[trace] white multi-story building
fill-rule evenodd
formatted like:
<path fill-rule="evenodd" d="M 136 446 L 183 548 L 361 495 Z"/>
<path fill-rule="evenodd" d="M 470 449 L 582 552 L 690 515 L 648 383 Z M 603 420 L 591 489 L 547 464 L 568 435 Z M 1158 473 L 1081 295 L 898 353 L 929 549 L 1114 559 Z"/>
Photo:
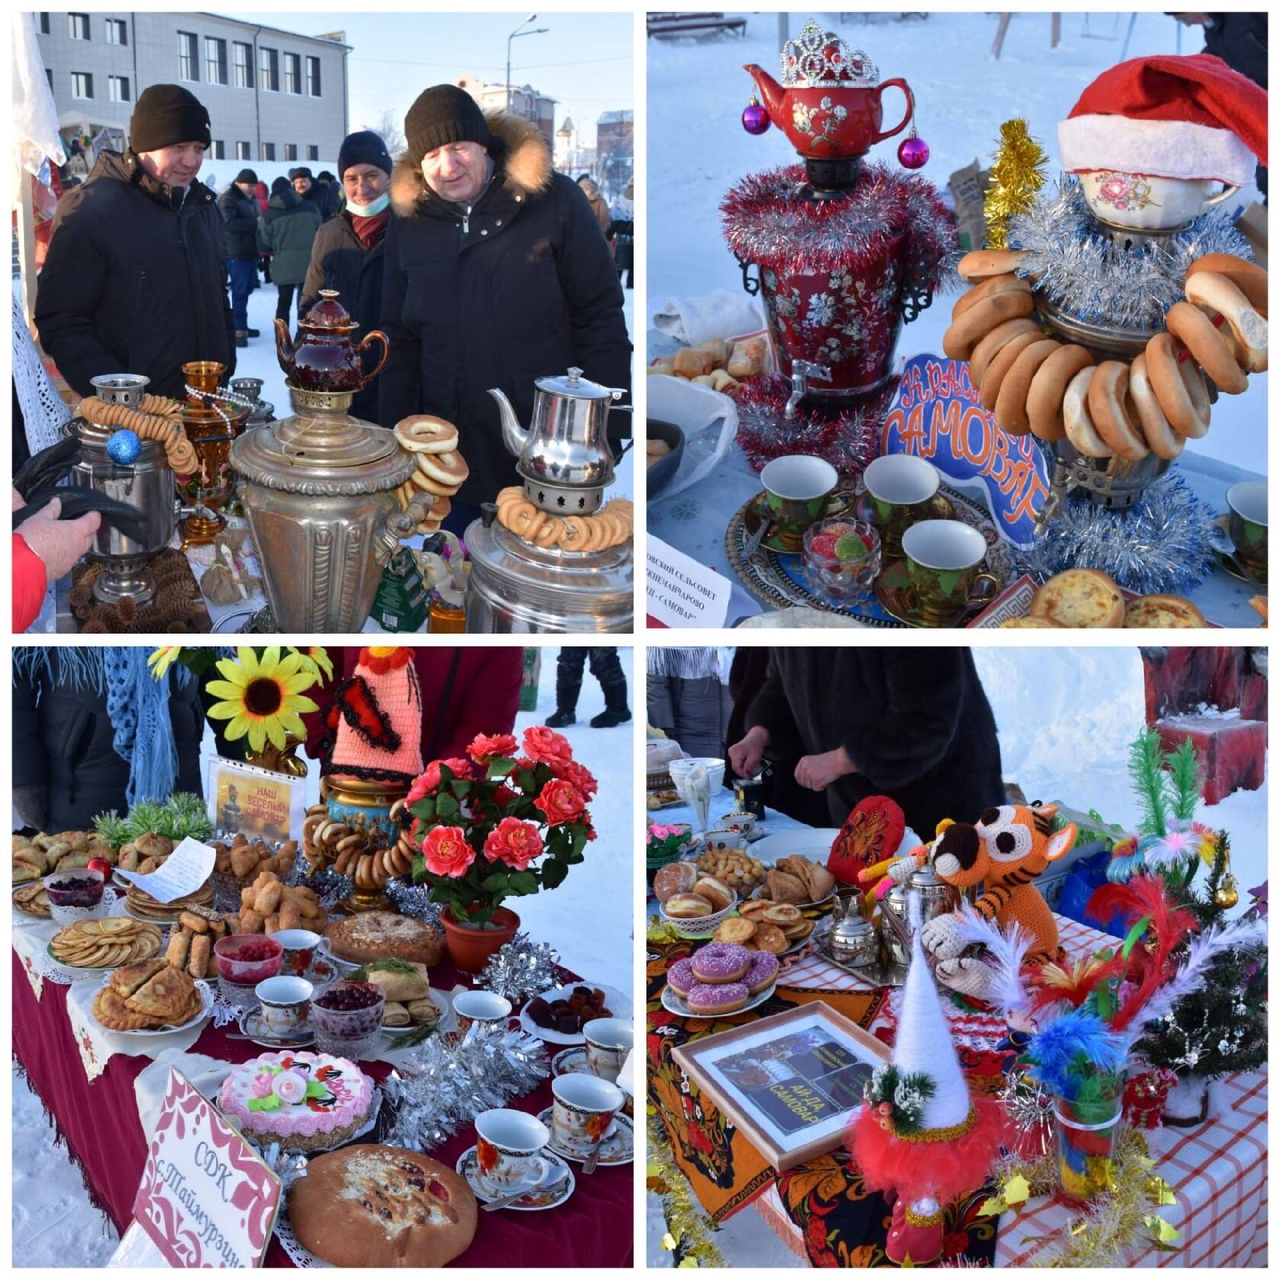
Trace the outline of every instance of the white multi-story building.
<path fill-rule="evenodd" d="M 152 83 L 178 83 L 188 88 L 209 111 L 213 144 L 209 158 L 246 164 L 333 163 L 348 126 L 347 52 L 343 34 L 307 36 L 205 13 L 121 12 L 39 12 L 34 15 L 39 44 L 64 140 L 94 138 L 106 129 L 109 138 L 127 140 L 129 119 L 138 95 Z"/>

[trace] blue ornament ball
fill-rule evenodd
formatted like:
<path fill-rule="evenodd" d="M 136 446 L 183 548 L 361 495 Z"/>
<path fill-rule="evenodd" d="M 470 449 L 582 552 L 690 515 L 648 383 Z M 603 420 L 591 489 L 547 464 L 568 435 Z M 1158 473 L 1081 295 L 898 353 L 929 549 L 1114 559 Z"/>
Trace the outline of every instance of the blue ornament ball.
<path fill-rule="evenodd" d="M 107 452 L 110 459 L 120 465 L 130 465 L 137 461 L 141 452 L 141 440 L 135 432 L 125 427 L 114 432 L 107 443 Z"/>

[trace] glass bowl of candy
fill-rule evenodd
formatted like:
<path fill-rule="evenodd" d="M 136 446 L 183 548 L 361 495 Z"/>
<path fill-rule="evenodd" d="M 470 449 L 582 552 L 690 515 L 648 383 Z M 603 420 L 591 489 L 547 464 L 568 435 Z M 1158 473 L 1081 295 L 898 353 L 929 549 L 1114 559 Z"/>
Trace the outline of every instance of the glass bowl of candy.
<path fill-rule="evenodd" d="M 839 606 L 847 605 L 870 591 L 880 570 L 881 546 L 878 532 L 870 523 L 854 519 L 832 518 L 814 523 L 803 534 L 803 566 L 808 587 L 823 602 Z"/>

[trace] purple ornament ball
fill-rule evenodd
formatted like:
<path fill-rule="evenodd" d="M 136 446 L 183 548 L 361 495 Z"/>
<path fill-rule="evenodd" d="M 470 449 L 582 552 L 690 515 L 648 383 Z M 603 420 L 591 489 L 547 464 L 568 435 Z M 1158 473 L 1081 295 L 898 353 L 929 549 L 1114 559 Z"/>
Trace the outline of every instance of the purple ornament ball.
<path fill-rule="evenodd" d="M 131 465 L 139 458 L 141 450 L 141 440 L 135 432 L 126 428 L 114 431 L 107 442 L 107 452 L 110 459 L 118 465 Z"/>
<path fill-rule="evenodd" d="M 771 122 L 767 109 L 763 105 L 756 103 L 751 103 L 745 108 L 742 114 L 742 125 L 747 132 L 753 135 L 761 135 L 769 129 Z"/>
<path fill-rule="evenodd" d="M 919 137 L 914 136 L 906 138 L 900 145 L 897 153 L 900 164 L 907 169 L 914 170 L 922 168 L 928 161 L 930 153 L 928 145 Z"/>

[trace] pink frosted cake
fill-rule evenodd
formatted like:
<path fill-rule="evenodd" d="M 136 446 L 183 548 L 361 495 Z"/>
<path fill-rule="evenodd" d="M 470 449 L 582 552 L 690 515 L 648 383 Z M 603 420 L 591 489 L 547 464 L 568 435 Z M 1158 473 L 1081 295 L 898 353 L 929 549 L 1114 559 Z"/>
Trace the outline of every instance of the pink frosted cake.
<path fill-rule="evenodd" d="M 268 1053 L 235 1067 L 224 1083 L 218 1100 L 223 1113 L 241 1128 L 246 1136 L 267 1143 L 278 1141 L 284 1149 L 307 1151 L 334 1146 L 352 1137 L 368 1121 L 372 1100 L 372 1083 L 353 1062 L 326 1054 L 303 1052 Z"/>

